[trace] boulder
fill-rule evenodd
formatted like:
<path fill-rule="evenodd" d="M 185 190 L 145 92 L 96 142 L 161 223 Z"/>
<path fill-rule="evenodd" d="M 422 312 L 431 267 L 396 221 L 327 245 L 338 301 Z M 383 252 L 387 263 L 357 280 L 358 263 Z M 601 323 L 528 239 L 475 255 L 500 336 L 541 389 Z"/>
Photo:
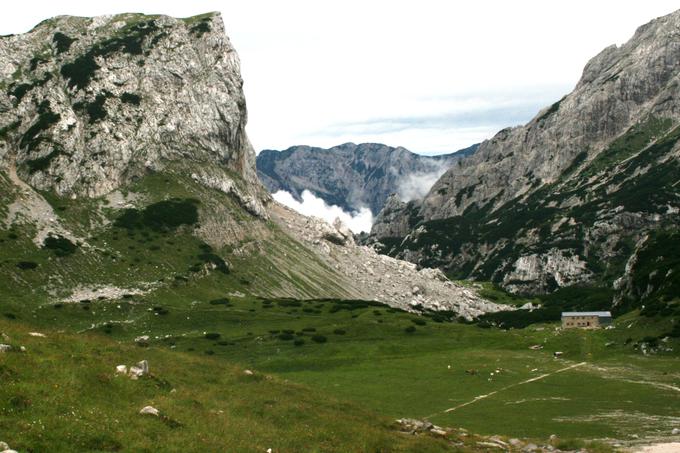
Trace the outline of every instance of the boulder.
<path fill-rule="evenodd" d="M 403 431 L 408 431 L 414 433 L 433 430 L 434 426 L 430 421 L 407 418 L 406 418 L 396 420 L 400 424 Z"/>
<path fill-rule="evenodd" d="M 680 428 L 674 428 L 671 432 L 672 435 L 680 435 Z"/>
<path fill-rule="evenodd" d="M 0 353 L 3 353 L 8 352 L 12 350 L 12 346 L 10 345 L 4 344 L 0 344 Z"/>
<path fill-rule="evenodd" d="M 128 373 L 128 369 L 126 365 L 120 365 L 116 366 L 116 374 L 121 374 L 125 375 Z"/>
<path fill-rule="evenodd" d="M 246 375 L 250 376 L 254 375 L 253 371 L 249 370 L 245 370 L 244 373 Z"/>
<path fill-rule="evenodd" d="M 145 406 L 145 407 L 141 409 L 139 413 L 143 415 L 148 415 L 159 416 L 160 414 L 159 410 L 155 408 L 152 406 Z"/>
<path fill-rule="evenodd" d="M 6 442 L 0 441 L 0 451 L 10 450 L 8 449 L 10 448 L 9 446 Z"/>
<path fill-rule="evenodd" d="M 149 368 L 147 360 L 143 360 L 139 362 L 134 366 L 130 367 L 129 374 L 131 379 L 137 379 L 142 376 L 149 374 Z"/>

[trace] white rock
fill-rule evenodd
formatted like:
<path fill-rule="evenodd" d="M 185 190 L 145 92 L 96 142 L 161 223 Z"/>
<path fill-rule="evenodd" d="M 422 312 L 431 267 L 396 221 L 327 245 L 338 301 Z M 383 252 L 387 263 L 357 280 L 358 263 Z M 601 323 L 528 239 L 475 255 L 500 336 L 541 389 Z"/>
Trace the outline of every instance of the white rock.
<path fill-rule="evenodd" d="M 38 337 L 46 337 L 46 335 L 38 332 L 29 332 L 28 334 L 29 336 Z"/>
<path fill-rule="evenodd" d="M 149 373 L 149 367 L 148 362 L 147 360 L 143 360 L 137 363 L 137 367 L 142 369 L 144 375 Z"/>
<path fill-rule="evenodd" d="M 124 374 L 124 375 L 128 373 L 128 369 L 126 365 L 120 365 L 116 366 L 116 374 Z"/>
<path fill-rule="evenodd" d="M 139 413 L 143 415 L 150 415 L 159 416 L 160 413 L 159 410 L 151 406 L 145 406 L 145 407 L 141 409 Z"/>
<path fill-rule="evenodd" d="M 129 371 L 129 375 L 131 379 L 135 380 L 142 376 L 147 375 L 149 372 L 148 362 L 145 360 L 138 362 L 136 366 L 131 366 Z"/>
<path fill-rule="evenodd" d="M 254 375 L 253 371 L 249 370 L 245 370 L 244 373 L 246 375 L 250 375 L 248 376 Z"/>
<path fill-rule="evenodd" d="M 674 428 L 671 433 L 673 435 L 680 435 L 680 428 Z"/>
<path fill-rule="evenodd" d="M 0 353 L 3 353 L 8 352 L 12 350 L 12 346 L 10 345 L 4 344 L 0 344 Z"/>
<path fill-rule="evenodd" d="M 8 444 L 6 442 L 0 441 L 0 451 L 4 451 L 9 449 L 10 448 Z"/>

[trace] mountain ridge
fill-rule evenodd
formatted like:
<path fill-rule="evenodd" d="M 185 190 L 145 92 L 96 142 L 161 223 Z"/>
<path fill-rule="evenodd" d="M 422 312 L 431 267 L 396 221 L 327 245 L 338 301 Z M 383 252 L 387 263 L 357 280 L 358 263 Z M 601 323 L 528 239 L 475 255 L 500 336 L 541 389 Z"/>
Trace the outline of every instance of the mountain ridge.
<path fill-rule="evenodd" d="M 349 142 L 329 148 L 322 148 L 303 145 L 293 146 L 281 151 L 273 150 L 262 150 L 257 157 L 258 176 L 271 193 L 284 190 L 300 201 L 303 190 L 309 190 L 329 204 L 339 206 L 347 211 L 357 211 L 364 207 L 370 208 L 373 214 L 377 214 L 390 194 L 400 192 L 401 198 L 410 198 L 424 194 L 437 177 L 449 166 L 473 153 L 477 148 L 477 144 L 453 153 L 434 156 L 426 156 L 413 153 L 402 147 L 392 147 L 377 143 L 365 143 L 357 144 Z"/>

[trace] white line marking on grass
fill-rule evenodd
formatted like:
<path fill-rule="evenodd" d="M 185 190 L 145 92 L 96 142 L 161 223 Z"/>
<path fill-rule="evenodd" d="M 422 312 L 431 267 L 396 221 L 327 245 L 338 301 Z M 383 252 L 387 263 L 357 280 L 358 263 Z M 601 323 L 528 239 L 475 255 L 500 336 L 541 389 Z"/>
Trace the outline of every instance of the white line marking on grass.
<path fill-rule="evenodd" d="M 587 364 L 587 362 L 581 362 L 561 369 L 532 378 L 513 384 L 507 386 L 495 391 L 475 397 L 473 400 L 463 403 L 443 411 L 440 413 L 449 413 L 494 395 L 498 393 L 517 386 L 538 381 L 550 376 L 576 368 Z M 439 413 L 426 417 L 429 418 L 435 415 L 439 415 Z"/>

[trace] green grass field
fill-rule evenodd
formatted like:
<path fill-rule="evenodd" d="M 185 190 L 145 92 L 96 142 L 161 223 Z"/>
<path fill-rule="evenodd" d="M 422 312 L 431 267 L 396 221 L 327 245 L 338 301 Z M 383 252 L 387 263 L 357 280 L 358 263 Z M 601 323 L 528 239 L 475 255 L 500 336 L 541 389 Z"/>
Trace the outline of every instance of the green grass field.
<path fill-rule="evenodd" d="M 633 347 L 656 326 L 640 326 L 646 319 L 632 316 L 618 320 L 615 329 L 592 331 L 560 331 L 552 324 L 513 330 L 485 329 L 473 325 L 445 323 L 372 304 L 332 300 L 276 300 L 229 296 L 220 290 L 219 282 L 206 279 L 140 297 L 55 306 L 49 303 L 19 315 L 37 329 L 68 325 L 68 331 L 117 342 L 132 350 L 135 359 L 161 354 L 168 361 L 174 354 L 180 361 L 193 357 L 251 369 L 293 382 L 390 419 L 405 417 L 426 418 L 439 425 L 462 427 L 479 434 L 544 439 L 554 433 L 561 438 L 634 440 L 633 435 L 651 439 L 667 437 L 680 420 L 680 359 L 675 352 L 662 352 L 645 357 Z M 149 347 L 134 347 L 135 337 L 149 335 Z M 664 345 L 678 350 L 677 339 Z M 552 358 L 555 350 L 565 353 L 558 359 Z M 542 345 L 542 350 L 530 350 L 533 345 Z"/>

